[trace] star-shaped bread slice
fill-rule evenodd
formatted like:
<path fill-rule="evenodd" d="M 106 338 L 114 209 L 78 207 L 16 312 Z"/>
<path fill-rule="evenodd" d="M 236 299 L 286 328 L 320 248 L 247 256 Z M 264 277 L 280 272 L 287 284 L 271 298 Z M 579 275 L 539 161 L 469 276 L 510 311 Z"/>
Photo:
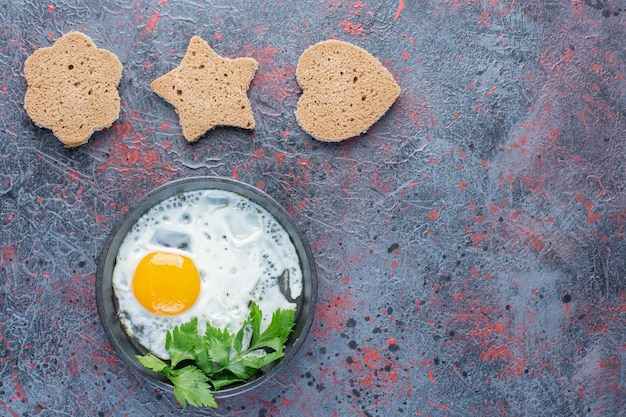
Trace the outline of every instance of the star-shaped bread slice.
<path fill-rule="evenodd" d="M 170 72 L 158 78 L 151 83 L 152 90 L 172 105 L 178 114 L 184 137 L 190 142 L 194 142 L 209 130 L 217 126 L 230 126 L 253 130 L 255 123 L 247 91 L 258 67 L 257 61 L 251 58 L 230 59 L 219 56 L 204 40 L 197 36 L 192 36 L 187 51 L 179 66 Z"/>
<path fill-rule="evenodd" d="M 75 147 L 87 142 L 93 133 L 111 126 L 118 117 L 120 110 L 120 99 L 117 88 L 122 74 L 122 65 L 114 54 L 104 49 L 99 49 L 89 37 L 79 32 L 71 32 L 58 39 L 52 47 L 40 48 L 27 58 L 24 65 L 24 72 L 28 86 L 25 94 L 24 105 L 27 113 L 37 126 L 50 129 L 66 147 Z"/>

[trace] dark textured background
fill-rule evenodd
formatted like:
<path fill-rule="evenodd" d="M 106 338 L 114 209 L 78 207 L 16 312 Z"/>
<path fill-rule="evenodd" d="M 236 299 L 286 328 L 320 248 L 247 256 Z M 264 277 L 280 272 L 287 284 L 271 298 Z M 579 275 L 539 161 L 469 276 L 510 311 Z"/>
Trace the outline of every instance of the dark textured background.
<path fill-rule="evenodd" d="M 626 4 L 617 0 L 417 0 L 233 2 L 229 0 L 90 1 L 78 6 L 72 1 L 0 1 L 0 415 L 9 416 L 365 416 L 626 416 L 626 149 Z M 200 175 L 233 177 L 267 191 L 291 212 L 312 246 L 321 283 L 313 330 L 288 370 L 269 383 L 241 397 L 221 400 L 219 410 L 180 410 L 171 393 L 158 391 L 129 371 L 112 350 L 98 319 L 94 293 L 95 259 L 111 226 L 143 193 L 171 179 Z M 119 91 L 122 101 L 120 120 L 78 149 L 66 150 L 49 131 L 35 127 L 22 108 L 26 84 L 22 70 L 26 57 L 72 30 L 81 31 L 118 56 L 124 67 Z M 344 39 L 370 51 L 390 70 L 403 90 L 395 105 L 366 135 L 337 144 L 319 143 L 300 131 L 293 113 L 301 91 L 295 79 L 296 60 L 307 46 L 329 38 Z M 193 34 L 205 38 L 223 57 L 253 57 L 261 64 L 249 91 L 257 126 L 253 132 L 220 127 L 190 145 L 183 139 L 175 110 L 149 90 L 149 82 L 178 65 Z"/>

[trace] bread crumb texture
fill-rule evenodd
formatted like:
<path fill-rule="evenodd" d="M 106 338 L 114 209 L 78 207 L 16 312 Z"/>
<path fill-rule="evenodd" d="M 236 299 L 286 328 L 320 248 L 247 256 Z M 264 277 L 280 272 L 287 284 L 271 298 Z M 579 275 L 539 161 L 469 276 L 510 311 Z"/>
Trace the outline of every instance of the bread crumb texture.
<path fill-rule="evenodd" d="M 335 142 L 347 139 L 364 133 L 385 114 L 400 94 L 400 88 L 388 70 L 373 56 L 365 50 L 347 42 L 332 40 L 328 40 L 313 45 L 305 50 L 299 60 L 296 71 L 296 78 L 303 91 L 295 112 L 297 120 L 302 129 L 317 140 Z"/>
<path fill-rule="evenodd" d="M 27 83 L 24 105 L 27 113 L 36 125 L 51 130 L 66 147 L 75 147 L 86 143 L 94 132 L 111 126 L 119 116 L 120 108 L 120 99 L 117 89 L 122 74 L 122 65 L 114 54 L 104 49 L 98 49 L 90 37 L 78 32 L 71 32 L 58 39 L 53 46 L 39 49 L 25 60 L 24 70 Z"/>
<path fill-rule="evenodd" d="M 204 40 L 197 36 L 192 36 L 187 51 L 179 66 L 151 83 L 152 90 L 172 105 L 178 114 L 184 137 L 190 142 L 194 142 L 205 133 L 217 126 L 228 126 L 251 129 L 255 127 L 251 104 L 247 96 L 247 92 L 258 67 L 257 61 L 251 58 L 230 59 L 219 56 Z"/>

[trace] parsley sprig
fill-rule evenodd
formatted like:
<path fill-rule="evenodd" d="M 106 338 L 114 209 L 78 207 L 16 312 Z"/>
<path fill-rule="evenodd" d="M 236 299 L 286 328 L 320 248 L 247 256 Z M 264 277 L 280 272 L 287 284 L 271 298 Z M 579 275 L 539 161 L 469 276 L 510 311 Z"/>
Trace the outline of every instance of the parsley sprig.
<path fill-rule="evenodd" d="M 188 403 L 193 406 L 201 406 L 218 407 L 212 392 L 235 383 L 245 382 L 258 373 L 261 368 L 283 357 L 285 344 L 294 324 L 294 311 L 279 309 L 275 311 L 267 328 L 261 333 L 262 312 L 257 304 L 252 302 L 248 316 L 239 331 L 233 334 L 226 329 L 220 329 L 207 324 L 204 334 L 198 333 L 197 317 L 176 327 L 166 335 L 166 349 L 170 356 L 170 364 L 150 353 L 142 356 L 137 354 L 138 360 L 146 367 L 167 377 L 174 386 L 174 395 L 184 409 Z"/>

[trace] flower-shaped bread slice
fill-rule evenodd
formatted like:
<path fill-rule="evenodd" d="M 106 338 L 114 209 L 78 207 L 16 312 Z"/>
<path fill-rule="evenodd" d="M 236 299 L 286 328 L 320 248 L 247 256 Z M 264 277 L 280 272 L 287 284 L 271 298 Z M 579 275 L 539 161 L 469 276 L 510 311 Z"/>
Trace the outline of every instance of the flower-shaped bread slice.
<path fill-rule="evenodd" d="M 24 101 L 24 106 L 28 114 L 37 126 L 50 129 L 67 147 L 74 147 L 86 143 L 94 132 L 111 126 L 119 116 L 120 100 L 117 89 L 121 77 L 122 65 L 115 55 L 107 50 L 99 49 L 88 36 L 78 32 L 71 32 L 61 37 L 53 46 L 39 49 L 26 59 L 24 68 L 26 80 L 28 85 Z"/>
<path fill-rule="evenodd" d="M 219 56 L 204 40 L 197 36 L 192 36 L 187 51 L 178 67 L 153 81 L 151 87 L 153 91 L 175 107 L 178 114 L 184 137 L 190 142 L 194 142 L 209 130 L 217 126 L 230 126 L 253 130 L 255 123 L 247 91 L 258 67 L 257 61 L 251 58 L 230 59 Z"/>

